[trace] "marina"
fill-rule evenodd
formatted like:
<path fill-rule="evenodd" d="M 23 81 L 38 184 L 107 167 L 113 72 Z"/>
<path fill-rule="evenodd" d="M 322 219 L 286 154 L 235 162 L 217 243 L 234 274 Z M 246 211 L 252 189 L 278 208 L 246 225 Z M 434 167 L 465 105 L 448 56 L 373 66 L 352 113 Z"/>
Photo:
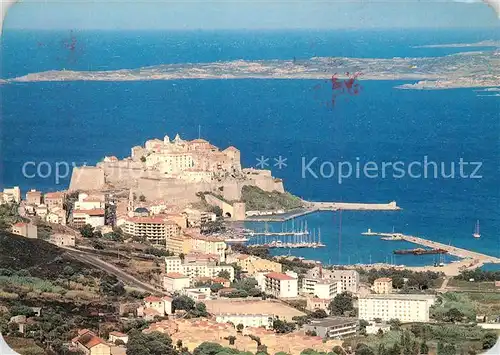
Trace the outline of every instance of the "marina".
<path fill-rule="evenodd" d="M 248 244 L 248 247 L 255 248 L 255 247 L 278 248 L 288 248 L 292 249 L 303 248 L 316 248 L 325 247 L 326 245 L 321 242 L 321 232 L 319 229 L 316 237 L 315 230 L 311 235 L 307 234 L 291 234 L 277 235 L 275 234 L 270 236 L 264 235 L 258 236 L 253 239 L 251 244 Z M 276 238 L 279 236 L 283 236 L 287 239 L 286 241 Z"/>

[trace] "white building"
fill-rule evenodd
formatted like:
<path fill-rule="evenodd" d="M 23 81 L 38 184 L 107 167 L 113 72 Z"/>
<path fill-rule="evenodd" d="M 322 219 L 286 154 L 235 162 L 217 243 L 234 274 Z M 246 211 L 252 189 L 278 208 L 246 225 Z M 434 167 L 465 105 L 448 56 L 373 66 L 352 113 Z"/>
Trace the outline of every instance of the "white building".
<path fill-rule="evenodd" d="M 202 261 L 184 262 L 177 256 L 170 257 L 165 257 L 165 272 L 170 273 L 174 272 L 182 274 L 192 279 L 200 277 L 211 277 L 209 278 L 217 277 L 221 271 L 227 271 L 230 276 L 230 281 L 234 281 L 234 268 L 229 265 L 218 265 L 217 263 L 208 261 Z"/>
<path fill-rule="evenodd" d="M 190 279 L 189 277 L 184 275 L 177 272 L 170 272 L 165 275 L 163 279 L 163 286 L 166 291 L 171 292 L 181 291 L 182 290 L 190 287 Z"/>
<path fill-rule="evenodd" d="M 318 266 L 313 268 L 308 271 L 306 277 L 309 278 L 314 278 L 325 279 L 330 280 L 341 281 L 342 285 L 342 291 L 346 291 L 348 292 L 355 293 L 358 291 L 359 281 L 359 273 L 354 270 L 332 270 L 324 269 L 320 266 Z"/>
<path fill-rule="evenodd" d="M 46 221 L 50 223 L 58 224 L 62 225 L 66 225 L 66 211 L 62 209 L 56 207 L 46 215 Z"/>
<path fill-rule="evenodd" d="M 109 342 L 114 344 L 117 340 L 122 340 L 126 345 L 128 341 L 128 335 L 125 334 L 120 332 L 114 331 L 113 331 L 109 333 L 109 337 L 108 340 Z"/>
<path fill-rule="evenodd" d="M 172 314 L 172 298 L 165 296 L 161 298 L 154 296 L 150 296 L 143 299 L 143 304 L 142 309 L 138 310 L 139 315 L 153 312 L 153 314 L 160 316 L 168 315 Z M 148 309 L 151 312 L 147 312 Z"/>
<path fill-rule="evenodd" d="M 342 282 L 339 280 L 324 279 L 312 278 L 304 278 L 302 282 L 302 292 L 312 294 L 317 298 L 324 299 L 330 299 L 334 298 L 337 294 L 342 293 Z"/>
<path fill-rule="evenodd" d="M 74 210 L 72 214 L 73 221 L 73 225 L 78 228 L 80 228 L 89 223 L 93 228 L 105 225 L 105 213 L 104 209 L 93 209 L 91 210 Z"/>
<path fill-rule="evenodd" d="M 379 318 L 383 321 L 388 321 L 392 319 L 398 319 L 402 322 L 429 322 L 429 310 L 435 301 L 435 296 L 431 295 L 415 294 L 379 294 L 375 295 L 371 295 L 361 296 L 358 298 L 359 318 L 369 321 Z"/>
<path fill-rule="evenodd" d="M 105 207 L 105 195 L 103 194 L 89 196 L 88 194 L 84 193 L 79 193 L 78 197 L 78 201 L 75 201 L 74 208 L 76 210 L 83 210 L 104 209 Z"/>
<path fill-rule="evenodd" d="M 202 301 L 209 299 L 211 295 L 211 291 L 210 287 L 198 287 L 196 288 L 186 288 L 182 290 L 181 294 L 187 296 L 197 302 Z"/>
<path fill-rule="evenodd" d="M 221 323 L 228 323 L 230 322 L 237 326 L 241 324 L 245 327 L 264 327 L 268 329 L 272 328 L 272 325 L 275 318 L 274 316 L 267 314 L 242 314 L 226 313 L 220 312 L 222 313 L 215 313 L 216 322 Z"/>
<path fill-rule="evenodd" d="M 71 247 L 75 246 L 75 236 L 67 234 L 54 234 L 50 236 L 49 243 L 62 247 L 63 246 L 67 246 Z"/>
<path fill-rule="evenodd" d="M 21 199 L 21 192 L 19 186 L 14 186 L 16 187 L 8 188 L 4 188 L 3 190 L 2 199 L 1 203 L 9 203 L 11 202 L 20 203 Z"/>
<path fill-rule="evenodd" d="M 304 329 L 310 331 L 314 331 L 319 336 L 323 338 L 330 338 L 341 339 L 350 337 L 356 335 L 358 327 L 358 320 L 351 318 L 329 317 L 323 319 L 313 320 L 308 324 L 304 324 Z"/>
<path fill-rule="evenodd" d="M 275 272 L 271 272 L 264 275 L 264 292 L 272 295 L 276 297 L 284 298 L 297 297 L 298 295 L 298 278 L 290 275 L 290 274 L 279 273 Z"/>

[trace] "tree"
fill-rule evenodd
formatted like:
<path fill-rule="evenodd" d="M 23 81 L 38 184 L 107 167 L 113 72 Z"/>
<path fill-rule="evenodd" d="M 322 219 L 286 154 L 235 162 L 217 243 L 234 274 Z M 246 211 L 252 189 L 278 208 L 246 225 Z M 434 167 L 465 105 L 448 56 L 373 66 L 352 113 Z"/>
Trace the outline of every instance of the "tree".
<path fill-rule="evenodd" d="M 401 324 L 400 320 L 396 318 L 397 319 L 390 319 L 388 322 L 389 326 L 390 324 L 390 329 L 396 331 L 400 329 L 401 328 Z"/>
<path fill-rule="evenodd" d="M 278 319 L 275 319 L 272 326 L 274 331 L 281 334 L 288 333 L 292 332 L 295 328 L 295 324 Z"/>
<path fill-rule="evenodd" d="M 141 156 L 140 160 L 142 161 L 140 162 L 144 162 L 142 163 L 146 162 L 146 157 L 145 156 Z"/>
<path fill-rule="evenodd" d="M 173 311 L 178 310 L 182 310 L 189 311 L 195 308 L 195 301 L 190 298 L 187 296 L 178 296 L 173 299 L 172 303 L 172 307 Z"/>
<path fill-rule="evenodd" d="M 80 227 L 80 232 L 82 236 L 82 237 L 86 238 L 90 238 L 94 237 L 94 228 L 89 224 L 85 224 L 81 229 Z"/>
<path fill-rule="evenodd" d="M 459 322 L 463 320 L 464 314 L 461 312 L 456 308 L 451 308 L 446 312 L 444 316 L 446 321 L 453 322 Z"/>
<path fill-rule="evenodd" d="M 178 339 L 176 343 L 176 345 L 179 350 L 182 349 L 183 345 L 183 343 L 181 339 Z"/>
<path fill-rule="evenodd" d="M 129 339 L 127 345 L 126 355 L 174 355 L 176 352 L 172 345 L 172 341 L 169 336 L 159 332 L 154 332 L 147 334 L 145 334 L 136 330 L 129 331 Z"/>
<path fill-rule="evenodd" d="M 375 354 L 367 345 L 362 343 L 358 343 L 357 347 L 356 345 L 355 355 L 375 355 Z"/>
<path fill-rule="evenodd" d="M 353 304 L 353 299 L 351 294 L 347 292 L 343 292 L 343 293 L 336 295 L 335 297 L 330 303 L 328 307 L 329 310 L 332 315 L 344 315 L 346 311 L 351 311 L 354 309 Z"/>
<path fill-rule="evenodd" d="M 197 302 L 193 310 L 190 311 L 191 315 L 195 317 L 207 317 L 208 315 L 207 309 L 205 304 L 201 302 L 198 303 Z"/>
<path fill-rule="evenodd" d="M 211 342 L 204 342 L 194 349 L 193 354 L 194 355 L 215 355 L 223 350 L 223 346 L 217 343 Z"/>
<path fill-rule="evenodd" d="M 101 292 L 105 295 L 112 296 L 123 296 L 126 292 L 126 291 L 122 282 L 118 280 L 116 276 L 114 275 L 107 275 L 102 278 L 101 277 L 100 288 Z"/>
<path fill-rule="evenodd" d="M 311 314 L 312 318 L 320 319 L 325 318 L 329 315 L 322 309 L 315 309 Z"/>
<path fill-rule="evenodd" d="M 427 354 L 429 353 L 429 349 L 428 345 L 424 342 L 422 342 L 420 346 L 420 354 Z"/>
<path fill-rule="evenodd" d="M 230 280 L 231 278 L 230 272 L 227 270 L 222 270 L 218 273 L 218 277 L 224 278 L 225 279 Z"/>
<path fill-rule="evenodd" d="M 144 202 L 146 201 L 146 197 L 145 196 L 141 194 L 139 197 L 139 201 Z"/>
<path fill-rule="evenodd" d="M 125 344 L 125 342 L 124 341 L 120 339 L 116 339 L 114 343 L 116 346 L 124 346 Z"/>
<path fill-rule="evenodd" d="M 234 345 L 237 338 L 235 336 L 231 335 L 226 338 L 229 342 L 229 345 Z"/>
<path fill-rule="evenodd" d="M 215 283 L 210 286 L 211 292 L 216 293 L 223 288 L 225 287 L 221 284 L 219 283 Z"/>
<path fill-rule="evenodd" d="M 304 333 L 308 336 L 317 336 L 317 335 L 316 331 L 312 330 L 308 330 Z"/>
<path fill-rule="evenodd" d="M 367 320 L 361 319 L 359 323 L 360 331 L 362 335 L 366 335 L 366 327 L 369 326 L 369 322 L 365 321 Z"/>
<path fill-rule="evenodd" d="M 484 350 L 492 348 L 496 343 L 497 341 L 497 334 L 492 332 L 489 332 L 485 334 L 482 339 L 482 347 Z"/>
<path fill-rule="evenodd" d="M 244 330 L 244 325 L 240 323 L 240 324 L 237 325 L 236 328 L 238 332 L 242 332 L 243 328 Z"/>
<path fill-rule="evenodd" d="M 345 351 L 341 346 L 337 345 L 334 348 L 333 346 L 332 352 L 337 355 L 345 355 L 346 353 Z"/>

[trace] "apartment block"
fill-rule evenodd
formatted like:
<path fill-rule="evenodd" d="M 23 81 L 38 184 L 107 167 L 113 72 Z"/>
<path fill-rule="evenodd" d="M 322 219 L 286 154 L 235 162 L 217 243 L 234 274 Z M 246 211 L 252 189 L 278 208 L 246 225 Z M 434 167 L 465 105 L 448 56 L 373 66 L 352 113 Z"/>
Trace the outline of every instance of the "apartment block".
<path fill-rule="evenodd" d="M 211 261 L 200 261 L 196 260 L 191 262 L 186 260 L 182 261 L 179 257 L 175 256 L 170 257 L 165 257 L 165 273 L 171 273 L 173 272 L 182 274 L 190 278 L 190 280 L 201 277 L 208 277 L 213 278 L 218 276 L 221 271 L 227 271 L 230 276 L 230 281 L 234 280 L 234 268 L 229 265 L 221 265 L 215 262 Z"/>
<path fill-rule="evenodd" d="M 272 272 L 264 275 L 264 287 L 263 289 L 265 293 L 270 294 L 276 297 L 283 298 L 289 298 L 298 296 L 298 278 L 294 277 L 289 274 Z"/>
<path fill-rule="evenodd" d="M 398 319 L 402 322 L 429 322 L 429 313 L 430 307 L 435 303 L 435 296 L 431 295 L 415 294 L 373 294 L 364 296 L 358 298 L 359 318 L 369 321 L 378 318 L 384 321 L 388 321 L 392 319 Z"/>
<path fill-rule="evenodd" d="M 65 193 L 61 192 L 49 192 L 44 195 L 44 203 L 47 207 L 49 211 L 57 207 L 63 209 L 64 207 Z"/>
<path fill-rule="evenodd" d="M 306 331 L 314 331 L 319 336 L 323 338 L 344 339 L 356 335 L 357 330 L 359 325 L 359 321 L 357 319 L 349 318 L 331 317 L 317 320 L 313 320 L 308 324 L 303 325 Z"/>
<path fill-rule="evenodd" d="M 338 294 L 343 292 L 342 283 L 340 280 L 325 279 L 313 278 L 304 278 L 302 281 L 302 292 L 314 295 L 316 298 L 325 299 L 332 299 Z"/>
<path fill-rule="evenodd" d="M 32 205 L 38 206 L 38 205 L 42 204 L 42 194 L 41 192 L 34 189 L 32 189 L 26 193 L 26 203 Z"/>
<path fill-rule="evenodd" d="M 4 188 L 3 190 L 1 203 L 12 203 L 10 202 L 20 203 L 21 199 L 21 192 L 19 186 L 15 186 L 11 188 Z"/>
<path fill-rule="evenodd" d="M 342 285 L 342 292 L 346 291 L 348 292 L 355 293 L 358 291 L 359 283 L 359 273 L 354 270 L 332 270 L 324 269 L 320 266 L 318 266 L 313 268 L 308 271 L 306 277 L 309 278 L 314 278 L 325 279 L 330 280 L 341 281 Z"/>

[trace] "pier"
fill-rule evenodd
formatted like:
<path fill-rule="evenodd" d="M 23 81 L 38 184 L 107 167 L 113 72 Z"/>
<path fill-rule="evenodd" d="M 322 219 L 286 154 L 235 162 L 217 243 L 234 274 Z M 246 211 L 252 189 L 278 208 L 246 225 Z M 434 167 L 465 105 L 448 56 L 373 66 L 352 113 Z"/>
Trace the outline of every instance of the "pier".
<path fill-rule="evenodd" d="M 358 203 L 336 202 L 318 202 L 304 201 L 304 208 L 278 215 L 247 217 L 246 216 L 245 221 L 258 222 L 282 222 L 290 220 L 312 213 L 324 211 L 337 211 L 341 210 L 358 211 L 397 211 L 401 209 L 395 201 L 387 203 Z"/>
<path fill-rule="evenodd" d="M 392 237 L 398 237 L 405 241 L 434 249 L 441 249 L 447 251 L 448 254 L 464 259 L 472 259 L 477 260 L 479 264 L 492 263 L 500 263 L 500 258 L 488 255 L 449 245 L 414 236 L 402 234 L 403 233 L 383 233 L 373 232 L 369 231 L 361 234 L 369 236 Z"/>

